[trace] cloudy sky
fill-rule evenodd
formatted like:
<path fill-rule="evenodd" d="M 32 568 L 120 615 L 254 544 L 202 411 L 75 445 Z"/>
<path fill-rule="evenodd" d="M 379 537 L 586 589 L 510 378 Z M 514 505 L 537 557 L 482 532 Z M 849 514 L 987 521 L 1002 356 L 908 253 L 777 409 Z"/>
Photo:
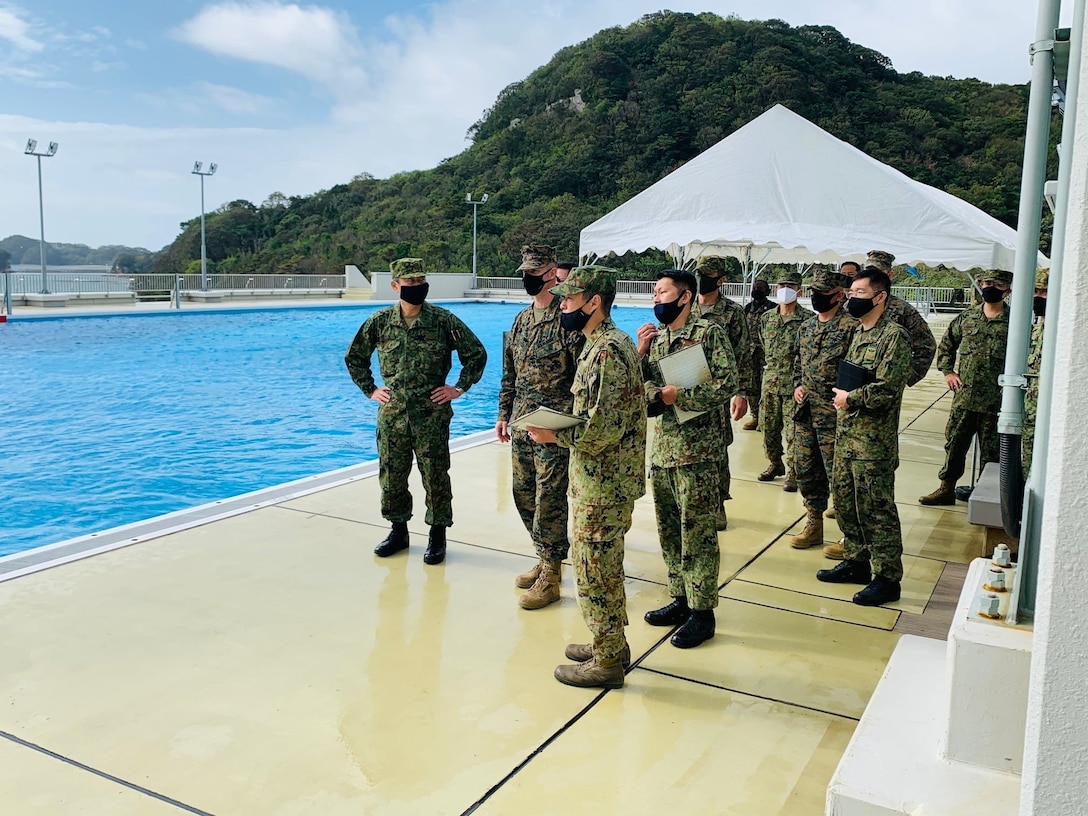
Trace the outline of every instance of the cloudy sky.
<path fill-rule="evenodd" d="M 181 221 L 200 214 L 199 180 L 190 173 L 195 160 L 218 163 L 218 172 L 205 183 L 207 210 L 241 197 L 259 204 L 271 193 L 306 194 L 346 181 L 363 171 L 382 178 L 402 170 L 426 168 L 467 148 L 465 133 L 504 87 L 548 61 L 561 47 L 581 42 L 604 27 L 624 25 L 661 8 L 834 26 L 852 40 L 887 54 L 897 70 L 1022 84 L 1031 78 L 1026 46 L 1033 38 L 1037 3 L 1027 0 L 709 0 L 698 2 L 630 0 L 432 0 L 329 0 L 298 4 L 272 0 L 133 2 L 126 0 L 0 0 L 0 235 L 39 236 L 36 162 L 22 153 L 28 138 L 59 143 L 58 155 L 43 161 L 46 239 L 71 243 L 139 245 L 157 250 L 175 238 Z"/>

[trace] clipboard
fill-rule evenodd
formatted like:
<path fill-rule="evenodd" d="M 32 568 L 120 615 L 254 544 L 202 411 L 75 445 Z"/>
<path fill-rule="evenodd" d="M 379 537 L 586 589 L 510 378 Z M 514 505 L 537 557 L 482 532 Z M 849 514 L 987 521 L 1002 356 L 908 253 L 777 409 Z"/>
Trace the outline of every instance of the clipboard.
<path fill-rule="evenodd" d="M 691 388 L 711 380 L 711 374 L 703 346 L 700 342 L 661 357 L 656 361 L 662 374 L 665 384 L 683 388 Z M 705 413 L 705 411 L 686 411 L 673 404 L 677 422 L 682 424 Z"/>
<path fill-rule="evenodd" d="M 840 360 L 838 364 L 836 388 L 846 391 L 852 391 L 875 381 L 875 375 L 873 371 L 846 360 Z"/>
<path fill-rule="evenodd" d="M 553 430 L 561 430 L 583 424 L 586 420 L 541 406 L 509 422 L 508 428 L 521 431 L 529 427 L 536 427 Z"/>

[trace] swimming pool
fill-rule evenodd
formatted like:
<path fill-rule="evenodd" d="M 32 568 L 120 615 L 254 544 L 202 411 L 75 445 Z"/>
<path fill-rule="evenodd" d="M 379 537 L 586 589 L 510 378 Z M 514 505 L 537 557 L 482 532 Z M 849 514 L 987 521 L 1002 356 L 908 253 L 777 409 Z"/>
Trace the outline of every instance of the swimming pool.
<path fill-rule="evenodd" d="M 0 484 L 0 556 L 237 495 L 376 458 L 374 432 L 377 404 L 366 398 L 350 380 L 342 358 L 358 327 L 379 305 L 168 313 L 16 320 L 0 325 L 0 418 L 4 476 Z M 494 426 L 501 370 L 501 336 L 523 303 L 443 303 L 471 326 L 488 348 L 489 361 L 482 381 L 454 404 L 453 438 Z M 616 307 L 612 310 L 617 323 L 630 333 L 653 316 L 648 307 Z"/>

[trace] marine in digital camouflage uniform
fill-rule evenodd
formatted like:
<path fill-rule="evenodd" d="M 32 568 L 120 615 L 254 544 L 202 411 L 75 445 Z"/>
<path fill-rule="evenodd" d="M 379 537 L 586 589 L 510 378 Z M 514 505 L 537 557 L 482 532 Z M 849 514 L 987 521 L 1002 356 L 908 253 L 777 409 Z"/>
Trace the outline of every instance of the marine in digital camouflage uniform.
<path fill-rule="evenodd" d="M 723 505 L 719 511 L 716 523 L 717 530 L 727 529 L 727 519 L 723 502 L 730 499 L 731 479 L 728 450 L 734 439 L 733 435 L 732 420 L 742 418 L 750 405 L 757 390 L 754 379 L 752 348 L 749 324 L 742 307 L 722 294 L 719 287 L 727 271 L 723 257 L 705 256 L 699 259 L 696 269 L 699 283 L 698 311 L 703 318 L 718 323 L 724 329 L 732 348 L 737 367 L 738 387 L 732 407 L 728 406 L 721 409 L 722 443 L 725 447 L 724 455 L 720 461 L 719 476 L 720 489 Z"/>
<path fill-rule="evenodd" d="M 832 390 L 836 384 L 839 362 L 845 358 L 859 322 L 844 310 L 844 287 L 849 287 L 851 279 L 840 273 L 821 271 L 816 273 L 811 288 L 815 316 L 802 324 L 799 333 L 799 353 L 794 373 L 796 410 L 794 418 L 793 458 L 796 478 L 807 512 L 805 528 L 789 542 L 800 550 L 823 542 L 823 513 L 827 510 L 835 453 L 837 412 L 832 402 Z"/>
<path fill-rule="evenodd" d="M 793 429 L 794 399 L 793 369 L 799 352 L 798 333 L 801 325 L 814 315 L 795 301 L 791 304 L 780 304 L 777 310 L 763 314 L 760 324 L 761 338 L 766 357 L 766 366 L 763 373 L 760 421 L 763 433 L 764 451 L 769 463 L 768 468 L 757 477 L 761 481 L 769 481 L 779 476 L 786 475 L 785 490 L 796 490 L 791 455 Z M 791 287 L 799 293 L 801 285 L 801 274 L 795 271 L 785 271 L 778 276 L 778 292 Z M 783 465 L 784 452 L 787 460 Z"/>
<path fill-rule="evenodd" d="M 745 430 L 758 430 L 763 373 L 766 362 L 760 329 L 761 318 L 767 312 L 776 308 L 775 302 L 768 297 L 769 287 L 765 280 L 760 279 L 753 282 L 752 291 L 752 299 L 742 307 L 749 326 L 750 346 L 749 356 L 753 379 L 753 388 L 749 402 L 750 420 L 743 426 Z"/>
<path fill-rule="evenodd" d="M 1031 332 L 1026 370 L 1027 386 L 1024 399 L 1024 413 L 1022 443 L 1022 466 L 1025 477 L 1029 474 L 1032 460 L 1038 405 L 1039 383 L 1039 372 L 1041 367 L 1046 301 L 1047 303 L 1049 270 L 1040 270 L 1036 275 L 1033 308 L 1036 319 Z"/>
<path fill-rule="evenodd" d="M 1003 374 L 1009 327 L 1009 310 L 1004 298 L 1011 289 L 1012 273 L 1002 271 L 981 273 L 976 279 L 984 295 L 997 300 L 969 307 L 952 320 L 939 346 L 937 364 L 954 395 L 945 431 L 945 462 L 938 474 L 941 483 L 937 490 L 919 498 L 922 505 L 955 505 L 955 484 L 965 473 L 967 456 L 973 437 L 978 437 L 981 466 L 999 460 L 997 417 L 1001 402 L 1001 389 L 997 378 Z"/>
<path fill-rule="evenodd" d="M 674 314 L 657 318 L 670 321 L 657 326 L 649 323 L 638 330 L 638 351 L 643 354 L 643 375 L 649 401 L 673 405 L 658 416 L 651 449 L 651 479 L 660 545 L 668 573 L 668 590 L 673 599 L 666 607 L 646 614 L 646 621 L 656 625 L 684 624 L 671 640 L 679 648 L 695 647 L 713 635 L 720 557 L 714 515 L 720 504 L 719 472 L 725 449 L 720 440 L 721 413 L 737 389 L 737 368 L 732 345 L 721 326 L 700 316 L 694 306 L 697 284 L 691 272 L 668 270 L 659 274 L 654 292 L 655 310 L 669 303 Z M 659 362 L 664 356 L 701 344 L 712 378 L 694 387 L 681 388 L 665 383 Z M 704 413 L 680 423 L 675 409 Z"/>
<path fill-rule="evenodd" d="M 912 386 L 924 378 L 933 362 L 937 347 L 937 342 L 925 318 L 908 302 L 890 292 L 885 311 L 888 316 L 907 331 L 911 346 L 912 356 L 912 371 L 907 386 Z M 873 250 L 868 253 L 867 264 L 886 272 L 890 277 L 895 258 L 890 253 L 879 250 Z"/>
<path fill-rule="evenodd" d="M 532 540 L 540 561 L 530 570 L 516 578 L 516 585 L 529 591 L 518 600 L 524 609 L 537 609 L 559 600 L 561 564 L 569 552 L 567 499 L 569 451 L 555 444 L 535 444 L 525 431 L 508 430 L 508 422 L 541 406 L 569 414 L 574 400 L 570 390 L 584 338 L 580 332 L 568 332 L 560 326 L 559 299 L 549 292 L 557 284 L 555 248 L 543 245 L 529 245 L 522 248 L 522 262 L 517 271 L 523 272 L 525 289 L 535 300 L 516 316 L 504 350 L 496 433 L 500 441 L 511 441 L 513 499 L 522 521 Z"/>
<path fill-rule="evenodd" d="M 397 304 L 375 312 L 359 329 L 344 359 L 352 379 L 363 393 L 380 403 L 377 416 L 377 439 L 382 516 L 394 524 L 390 535 L 376 550 L 377 555 L 389 555 L 408 547 L 407 521 L 413 516 L 413 499 L 407 485 L 414 454 L 426 492 L 426 523 L 432 527 L 425 561 L 438 564 L 445 556 L 445 529 L 453 524 L 449 444 L 449 431 L 453 413 L 451 402 L 480 380 L 486 363 L 486 350 L 474 333 L 451 312 L 425 302 L 427 284 L 423 260 L 405 257 L 392 263 L 393 286 L 401 298 Z M 445 385 L 452 366 L 452 352 L 456 351 L 462 367 L 456 386 Z M 376 349 L 383 385 L 379 388 L 372 373 L 372 356 Z"/>
<path fill-rule="evenodd" d="M 571 326 L 586 335 L 585 345 L 579 357 L 573 385 L 573 414 L 586 420 L 582 425 L 558 431 L 529 430 L 535 442 L 553 441 L 570 450 L 569 494 L 572 502 L 572 552 L 580 609 L 594 640 L 589 644 L 570 644 L 564 654 L 577 663 L 556 667 L 555 678 L 570 686 L 619 688 L 624 682 L 623 666 L 631 660 L 624 632 L 627 621 L 623 566 L 624 536 L 630 527 L 635 500 L 645 493 L 645 447 L 646 417 L 639 357 L 629 336 L 615 325 L 608 314 L 615 296 L 615 271 L 593 265 L 573 269 L 565 282 L 551 291 L 564 299 L 561 306 L 568 326 L 572 318 L 585 324 Z"/>
<path fill-rule="evenodd" d="M 854 279 L 851 288 L 856 303 L 847 302 L 860 320 L 845 359 L 866 370 L 868 382 L 850 391 L 835 389 L 838 422 L 832 484 L 838 522 L 845 536 L 843 561 L 834 568 L 817 572 L 818 579 L 828 582 L 868 584 L 852 598 L 859 605 L 874 605 L 899 600 L 902 575 L 902 532 L 894 498 L 894 479 L 898 461 L 898 422 L 903 392 L 911 373 L 911 356 L 908 336 L 903 328 L 891 320 L 883 311 L 891 281 L 883 271 L 869 268 Z M 865 315 L 851 307 L 872 305 Z"/>

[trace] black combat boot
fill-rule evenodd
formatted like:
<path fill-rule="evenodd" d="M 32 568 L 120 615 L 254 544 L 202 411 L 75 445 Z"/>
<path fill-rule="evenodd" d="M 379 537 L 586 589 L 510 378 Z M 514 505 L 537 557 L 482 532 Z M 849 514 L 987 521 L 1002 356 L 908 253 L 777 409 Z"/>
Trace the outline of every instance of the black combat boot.
<path fill-rule="evenodd" d="M 671 638 L 671 642 L 675 647 L 684 649 L 696 647 L 712 637 L 715 632 L 715 617 L 713 609 L 707 610 L 693 610 L 689 618 L 677 631 Z"/>
<path fill-rule="evenodd" d="M 673 598 L 673 601 L 664 607 L 644 613 L 644 620 L 651 625 L 658 626 L 674 626 L 686 622 L 691 612 L 685 596 Z"/>
<path fill-rule="evenodd" d="M 437 565 L 444 561 L 446 553 L 446 527 L 438 525 L 431 525 L 427 547 L 423 559 L 425 564 L 432 565 Z"/>
<path fill-rule="evenodd" d="M 391 530 L 385 539 L 375 548 L 374 553 L 380 557 L 387 557 L 408 548 L 409 544 L 409 534 L 406 522 L 393 522 Z"/>
<path fill-rule="evenodd" d="M 869 584 L 853 596 L 853 603 L 864 606 L 877 606 L 899 600 L 901 595 L 901 586 L 899 581 L 890 580 L 877 574 Z"/>
<path fill-rule="evenodd" d="M 846 583 L 867 584 L 872 580 L 871 569 L 869 562 L 863 561 L 843 560 L 833 568 L 820 570 L 815 574 L 818 580 L 829 583 Z"/>

